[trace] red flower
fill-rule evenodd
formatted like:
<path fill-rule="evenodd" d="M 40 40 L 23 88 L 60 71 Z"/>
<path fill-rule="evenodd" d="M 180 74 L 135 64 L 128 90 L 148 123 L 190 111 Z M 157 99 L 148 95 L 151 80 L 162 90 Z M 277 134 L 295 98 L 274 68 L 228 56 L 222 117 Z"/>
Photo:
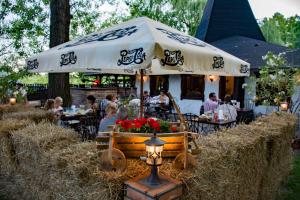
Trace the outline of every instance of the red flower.
<path fill-rule="evenodd" d="M 143 125 L 139 122 L 138 121 L 134 122 L 134 124 L 135 128 L 140 129 L 142 126 Z"/>
<path fill-rule="evenodd" d="M 152 126 L 152 124 L 156 122 L 153 118 L 149 118 L 148 121 L 149 125 Z"/>
<path fill-rule="evenodd" d="M 143 126 L 144 125 L 147 123 L 147 119 L 145 118 L 140 118 L 140 122 Z"/>
<path fill-rule="evenodd" d="M 171 128 L 172 133 L 173 132 L 177 132 L 177 127 L 173 126 Z"/>
<path fill-rule="evenodd" d="M 124 120 L 121 124 L 122 128 L 126 131 L 128 131 L 131 127 L 132 129 L 132 122 L 129 120 Z"/>
<path fill-rule="evenodd" d="M 153 123 L 152 121 L 150 125 L 154 130 L 159 131 L 160 131 L 160 124 L 158 122 L 154 121 Z"/>
<path fill-rule="evenodd" d="M 116 124 L 118 125 L 122 124 L 122 120 L 116 120 Z"/>

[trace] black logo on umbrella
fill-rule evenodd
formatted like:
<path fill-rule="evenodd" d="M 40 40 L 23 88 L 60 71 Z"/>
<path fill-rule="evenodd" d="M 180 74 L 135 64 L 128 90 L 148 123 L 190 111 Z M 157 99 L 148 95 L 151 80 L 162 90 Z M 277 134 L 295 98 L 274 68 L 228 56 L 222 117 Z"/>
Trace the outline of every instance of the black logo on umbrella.
<path fill-rule="evenodd" d="M 167 34 L 169 38 L 177 41 L 183 44 L 189 44 L 202 47 L 208 46 L 205 43 L 197 39 L 190 36 L 184 35 L 177 33 L 172 32 L 161 28 L 155 28 L 165 34 Z"/>
<path fill-rule="evenodd" d="M 241 73 L 248 73 L 249 71 L 249 67 L 246 65 L 241 65 L 240 72 Z"/>
<path fill-rule="evenodd" d="M 61 59 L 60 66 L 71 64 L 75 64 L 77 61 L 77 57 L 74 52 L 73 50 L 72 52 L 71 52 L 64 54 L 61 55 Z"/>
<path fill-rule="evenodd" d="M 135 26 L 127 27 L 127 28 L 112 30 L 107 32 L 101 33 L 95 33 L 84 37 L 79 39 L 75 42 L 71 44 L 68 44 L 58 49 L 60 49 L 76 46 L 96 41 L 108 41 L 117 39 L 121 38 L 125 36 L 129 36 L 134 33 L 138 30 Z"/>
<path fill-rule="evenodd" d="M 142 48 L 136 48 L 138 49 L 128 50 L 124 50 L 120 51 L 121 59 L 119 59 L 117 64 L 120 66 L 121 65 L 128 65 L 133 63 L 138 64 L 139 64 L 143 63 L 146 58 L 146 55 Z"/>
<path fill-rule="evenodd" d="M 30 70 L 38 69 L 39 65 L 38 61 L 36 60 L 38 59 L 33 59 L 35 60 L 30 60 L 32 61 L 28 60 L 27 63 L 27 69 Z"/>
<path fill-rule="evenodd" d="M 214 56 L 213 59 L 213 64 L 212 65 L 213 69 L 224 68 L 224 61 L 223 57 L 219 56 Z"/>
<path fill-rule="evenodd" d="M 183 65 L 184 61 L 184 57 L 182 55 L 181 57 L 181 52 L 182 51 L 178 50 L 173 51 L 167 50 L 164 51 L 165 58 L 163 59 L 161 59 L 161 63 L 163 66 L 168 65 L 170 66 Z"/>

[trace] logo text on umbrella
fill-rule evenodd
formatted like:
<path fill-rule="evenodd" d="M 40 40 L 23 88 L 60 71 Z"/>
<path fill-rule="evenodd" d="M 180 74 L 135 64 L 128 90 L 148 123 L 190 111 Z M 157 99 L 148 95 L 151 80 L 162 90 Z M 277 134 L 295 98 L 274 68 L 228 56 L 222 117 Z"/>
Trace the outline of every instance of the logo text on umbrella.
<path fill-rule="evenodd" d="M 96 41 L 108 41 L 117 39 L 121 38 L 125 36 L 129 36 L 134 33 L 138 30 L 135 25 L 130 27 L 128 27 L 120 29 L 113 30 L 102 33 L 95 33 L 84 37 L 79 39 L 73 43 L 69 44 L 66 45 L 58 49 L 60 49 L 76 46 Z"/>
<path fill-rule="evenodd" d="M 206 45 L 205 43 L 197 39 L 190 36 L 183 35 L 178 33 L 176 33 L 160 28 L 155 28 L 165 34 L 167 34 L 169 38 L 177 41 L 183 44 L 188 44 L 197 46 L 201 47 L 205 47 Z"/>
<path fill-rule="evenodd" d="M 213 69 L 224 68 L 224 61 L 223 57 L 219 56 L 214 56 L 213 59 L 213 64 L 212 65 Z"/>
<path fill-rule="evenodd" d="M 63 54 L 61 55 L 61 59 L 60 66 L 71 64 L 75 64 L 77 61 L 77 57 L 74 52 L 74 51 L 70 52 L 67 52 L 69 53 Z"/>
<path fill-rule="evenodd" d="M 249 71 L 249 67 L 246 65 L 241 65 L 240 72 L 241 73 L 248 73 Z"/>
<path fill-rule="evenodd" d="M 141 64 L 146 59 L 146 55 L 142 48 L 138 48 L 136 49 L 128 50 L 124 50 L 120 51 L 121 59 L 119 59 L 117 64 L 120 66 L 121 65 L 128 65 L 133 63 L 137 64 Z"/>
<path fill-rule="evenodd" d="M 168 50 L 165 50 L 164 53 L 165 58 L 160 60 L 162 61 L 161 62 L 163 66 L 168 65 L 170 66 L 183 65 L 184 61 L 184 57 L 182 56 L 181 55 L 181 51 L 179 50 L 172 51 Z"/>
<path fill-rule="evenodd" d="M 38 61 L 36 60 L 38 59 L 33 59 L 35 60 L 28 60 L 27 63 L 27 69 L 30 70 L 38 69 L 39 65 Z"/>

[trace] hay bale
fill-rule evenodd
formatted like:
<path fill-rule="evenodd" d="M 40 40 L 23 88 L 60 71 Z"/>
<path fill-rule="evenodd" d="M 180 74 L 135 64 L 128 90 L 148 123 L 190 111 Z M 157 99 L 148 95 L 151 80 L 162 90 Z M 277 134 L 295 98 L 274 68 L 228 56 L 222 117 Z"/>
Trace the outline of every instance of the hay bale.
<path fill-rule="evenodd" d="M 10 175 L 15 169 L 16 168 L 15 157 L 15 150 L 12 141 L 11 136 L 11 132 L 19 129 L 23 128 L 31 123 L 33 123 L 29 120 L 24 120 L 10 119 L 0 120 L 0 174 Z"/>
<path fill-rule="evenodd" d="M 30 109 L 26 111 L 20 111 L 11 113 L 7 113 L 3 115 L 3 118 L 8 119 L 6 118 L 16 119 L 20 119 L 18 120 L 25 119 L 29 119 L 35 122 L 35 123 L 39 123 L 42 121 L 46 120 L 52 122 L 53 122 L 54 118 L 53 118 L 54 116 L 50 113 L 40 109 Z"/>
<path fill-rule="evenodd" d="M 66 147 L 71 144 L 78 142 L 79 138 L 77 133 L 70 129 L 66 129 L 46 122 L 43 122 L 39 124 L 31 124 L 25 128 L 11 133 L 16 152 L 16 155 L 21 169 L 28 173 L 35 173 L 35 169 L 42 168 L 45 163 L 41 162 L 51 157 L 50 150 L 60 151 L 61 149 Z"/>
<path fill-rule="evenodd" d="M 287 113 L 279 114 L 274 113 L 270 116 L 261 118 L 249 125 L 242 125 L 201 138 L 197 142 L 201 149 L 201 153 L 196 156 L 197 162 L 196 168 L 187 171 L 179 171 L 173 168 L 172 160 L 166 158 L 160 170 L 163 174 L 182 180 L 186 186 L 185 193 L 182 199 L 222 200 L 226 199 L 261 200 L 274 198 L 281 182 L 287 175 L 291 168 L 291 161 L 292 155 L 290 142 L 294 134 L 296 122 L 295 117 Z M 14 179 L 17 185 L 22 185 L 19 193 L 23 195 L 25 199 L 122 199 L 124 181 L 148 172 L 149 168 L 142 160 L 127 159 L 127 170 L 123 173 L 101 171 L 99 160 L 100 156 L 94 143 L 81 143 L 73 137 L 70 130 L 66 130 L 49 124 L 42 123 L 37 125 L 31 125 L 22 130 L 13 132 L 13 140 L 16 145 L 17 154 L 20 164 L 20 169 Z"/>

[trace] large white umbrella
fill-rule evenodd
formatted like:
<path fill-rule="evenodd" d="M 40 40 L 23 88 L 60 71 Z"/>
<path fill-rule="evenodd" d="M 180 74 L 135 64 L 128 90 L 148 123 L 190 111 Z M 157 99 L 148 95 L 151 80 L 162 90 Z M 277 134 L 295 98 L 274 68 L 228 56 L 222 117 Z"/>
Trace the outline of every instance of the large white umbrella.
<path fill-rule="evenodd" d="M 150 19 L 146 17 L 141 17 L 113 26 L 110 28 L 81 37 L 55 47 L 31 57 L 27 61 L 28 70 L 32 72 L 93 72 L 97 71 L 101 73 L 132 74 L 138 69 L 148 69 L 146 74 L 194 74 L 211 75 L 234 76 L 249 76 L 250 64 L 204 42 L 161 23 Z"/>
<path fill-rule="evenodd" d="M 233 76 L 249 76 L 250 68 L 250 64 L 204 42 L 161 23 L 150 19 L 146 17 L 140 17 L 111 27 L 73 40 L 50 49 L 27 59 L 27 67 L 30 72 L 92 72 L 122 74 L 135 74 L 139 69 L 141 74 L 141 80 L 145 70 L 148 75 L 171 74 L 193 74 L 210 75 Z M 141 94 L 143 90 L 143 81 L 141 81 Z M 143 111 L 141 102 L 141 113 Z"/>

